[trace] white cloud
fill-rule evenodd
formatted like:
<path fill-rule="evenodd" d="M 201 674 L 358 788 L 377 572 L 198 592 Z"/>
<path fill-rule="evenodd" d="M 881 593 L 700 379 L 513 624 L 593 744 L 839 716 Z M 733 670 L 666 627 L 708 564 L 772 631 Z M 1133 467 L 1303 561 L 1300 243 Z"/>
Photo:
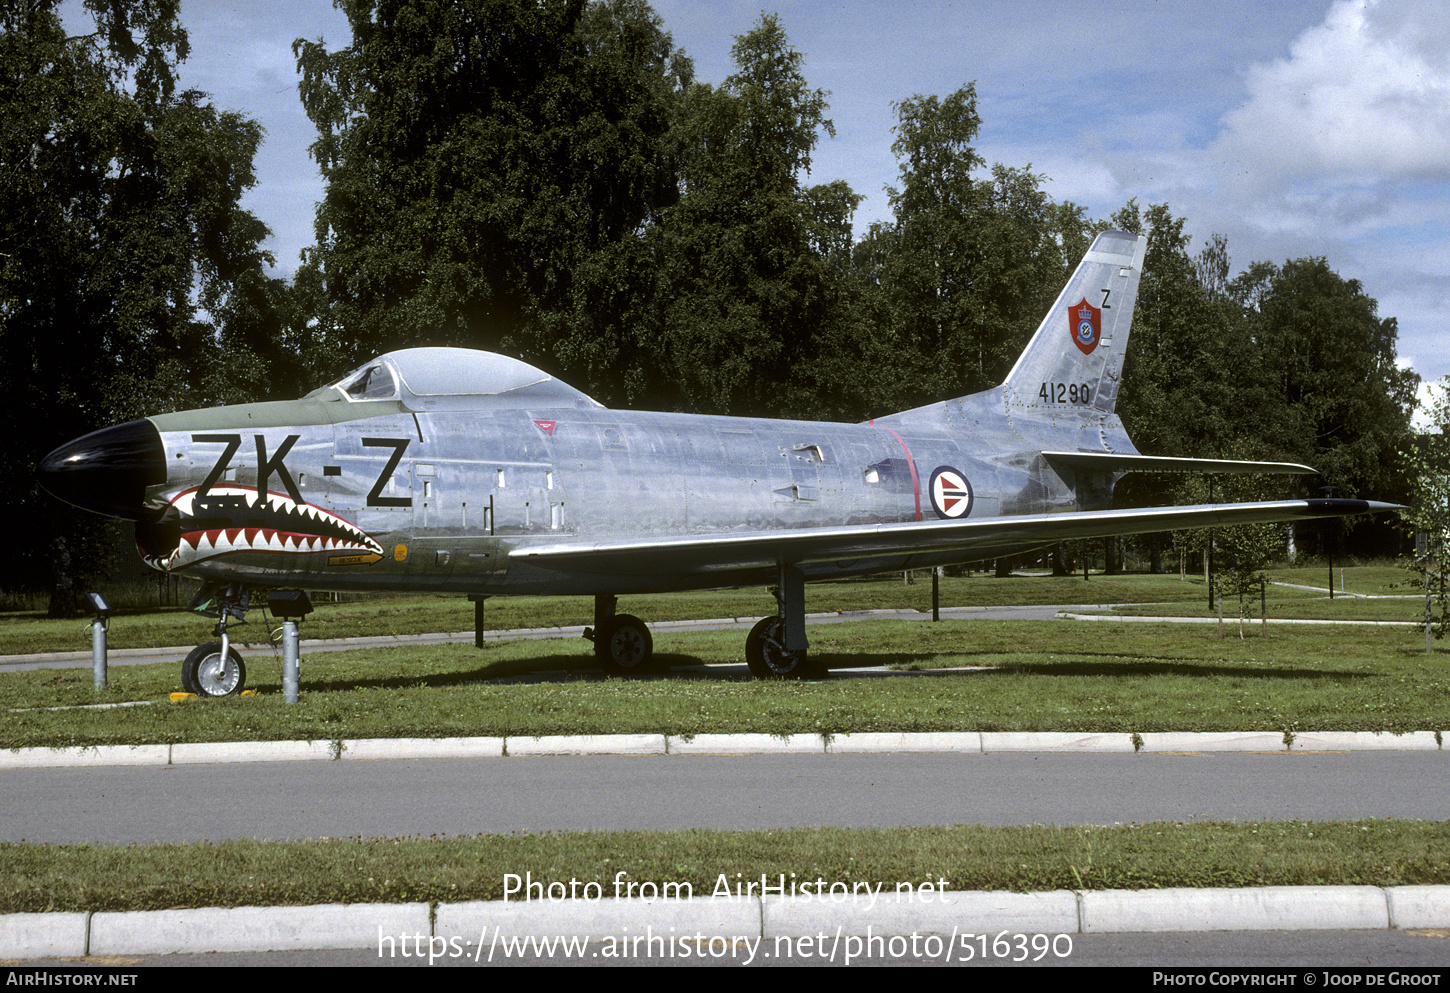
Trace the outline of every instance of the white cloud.
<path fill-rule="evenodd" d="M 1450 345 L 1443 333 L 1442 316 L 1450 302 L 1447 226 L 1450 221 L 1450 8 L 1423 0 L 1335 0 L 1320 24 L 1300 30 L 1283 57 L 1257 62 L 1244 72 L 1245 102 L 1222 116 L 1220 136 L 1205 150 L 1204 161 L 1217 178 L 1184 198 L 1199 230 L 1226 230 L 1242 258 L 1325 255 L 1343 276 L 1361 280 L 1367 292 L 1380 301 L 1380 314 L 1399 319 L 1401 350 L 1414 357 L 1413 367 L 1426 379 L 1434 380 L 1450 369 Z"/>
<path fill-rule="evenodd" d="M 1420 383 L 1417 395 L 1418 406 L 1412 417 L 1412 429 L 1420 433 L 1439 432 L 1430 413 L 1445 396 L 1444 381 L 1435 381 Z"/>
<path fill-rule="evenodd" d="M 1422 0 L 1338 0 L 1322 24 L 1303 32 L 1292 46 L 1289 57 L 1253 67 L 1246 77 L 1249 101 L 1224 117 L 1225 133 L 1220 143 L 1228 159 L 1286 179 L 1321 174 L 1393 176 L 1402 179 L 1450 179 L 1450 15 L 1443 5 Z"/>

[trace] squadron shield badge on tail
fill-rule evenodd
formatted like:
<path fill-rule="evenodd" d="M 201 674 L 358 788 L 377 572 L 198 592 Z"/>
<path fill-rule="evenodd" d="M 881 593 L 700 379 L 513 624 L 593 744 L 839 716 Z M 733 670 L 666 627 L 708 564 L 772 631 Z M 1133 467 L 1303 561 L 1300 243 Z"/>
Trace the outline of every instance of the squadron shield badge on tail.
<path fill-rule="evenodd" d="M 1069 326 L 1073 341 L 1084 354 L 1091 354 L 1098 345 L 1101 326 L 1101 311 L 1087 302 L 1085 296 L 1080 302 L 1069 308 Z"/>

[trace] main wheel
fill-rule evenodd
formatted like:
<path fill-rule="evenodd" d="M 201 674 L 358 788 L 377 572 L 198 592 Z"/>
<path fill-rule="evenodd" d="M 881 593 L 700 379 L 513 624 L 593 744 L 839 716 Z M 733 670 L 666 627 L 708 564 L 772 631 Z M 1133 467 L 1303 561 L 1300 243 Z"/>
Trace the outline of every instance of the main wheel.
<path fill-rule="evenodd" d="M 614 615 L 598 627 L 594 634 L 594 645 L 596 656 L 601 666 L 609 673 L 619 675 L 636 675 L 649 670 L 652 662 L 652 637 L 645 623 L 633 615 Z"/>
<path fill-rule="evenodd" d="M 188 655 L 182 666 L 182 683 L 187 692 L 192 692 L 204 697 L 223 697 L 240 693 L 245 686 L 246 670 L 242 659 L 235 649 L 230 649 L 223 659 L 220 642 L 201 644 Z"/>
<path fill-rule="evenodd" d="M 822 671 L 808 661 L 808 654 L 805 650 L 790 652 L 784 648 L 784 620 L 778 616 L 770 616 L 759 621 L 752 629 L 746 640 L 746 659 L 751 672 L 758 678 L 808 678 L 820 676 Z"/>

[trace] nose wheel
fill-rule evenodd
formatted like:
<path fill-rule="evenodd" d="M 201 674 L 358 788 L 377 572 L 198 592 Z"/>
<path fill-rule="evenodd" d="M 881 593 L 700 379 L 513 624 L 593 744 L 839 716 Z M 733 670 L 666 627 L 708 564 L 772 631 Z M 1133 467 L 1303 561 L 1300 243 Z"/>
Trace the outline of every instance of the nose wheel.
<path fill-rule="evenodd" d="M 222 697 L 235 695 L 241 692 L 246 682 L 246 670 L 242 659 L 236 651 L 228 646 L 224 649 L 220 642 L 211 642 L 199 646 L 190 653 L 182 665 L 182 683 L 185 690 L 203 697 Z"/>
<path fill-rule="evenodd" d="M 191 611 L 218 618 L 215 633 L 220 637 L 220 641 L 201 644 L 189 654 L 182 664 L 181 679 L 184 690 L 202 697 L 225 697 L 241 693 L 246 684 L 246 669 L 240 654 L 231 647 L 227 624 L 234 619 L 242 623 L 250 604 L 251 589 L 233 584 L 203 586 L 188 607 Z"/>

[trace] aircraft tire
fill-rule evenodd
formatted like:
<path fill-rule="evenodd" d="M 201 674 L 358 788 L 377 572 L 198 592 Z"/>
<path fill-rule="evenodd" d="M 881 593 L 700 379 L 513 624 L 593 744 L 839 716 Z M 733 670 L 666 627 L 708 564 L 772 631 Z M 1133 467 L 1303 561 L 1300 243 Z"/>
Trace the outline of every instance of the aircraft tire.
<path fill-rule="evenodd" d="M 242 659 L 235 649 L 229 649 L 227 665 L 222 662 L 220 642 L 213 642 L 200 645 L 189 654 L 183 664 L 182 680 L 185 690 L 203 697 L 221 697 L 239 694 L 246 684 L 246 670 Z"/>
<path fill-rule="evenodd" d="M 651 670 L 653 660 L 652 649 L 652 637 L 646 624 L 637 617 L 630 615 L 614 615 L 595 630 L 594 641 L 595 654 L 600 665 L 608 673 L 615 675 L 638 675 Z"/>
<path fill-rule="evenodd" d="M 199 694 L 193 681 L 191 672 L 192 668 L 190 656 L 181 663 L 181 681 L 183 690 L 188 693 Z"/>
<path fill-rule="evenodd" d="M 808 651 L 788 652 L 782 646 L 784 639 L 784 621 L 778 616 L 768 616 L 755 624 L 746 640 L 746 661 L 753 675 L 759 679 L 787 679 L 816 678 L 824 674 L 824 670 L 808 661 Z"/>

